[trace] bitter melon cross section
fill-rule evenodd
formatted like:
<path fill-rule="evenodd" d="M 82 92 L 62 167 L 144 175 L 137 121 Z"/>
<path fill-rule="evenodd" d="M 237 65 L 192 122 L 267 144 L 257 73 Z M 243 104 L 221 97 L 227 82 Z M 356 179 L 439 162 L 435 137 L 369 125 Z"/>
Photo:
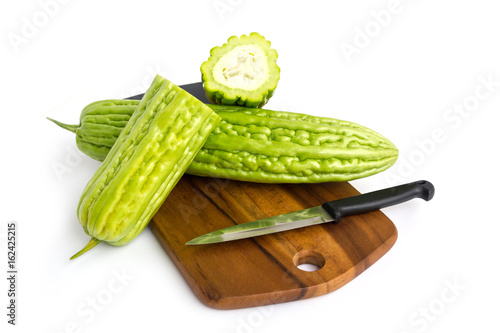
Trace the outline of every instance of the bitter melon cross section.
<path fill-rule="evenodd" d="M 207 99 L 215 104 L 232 105 L 240 105 L 248 107 L 263 107 L 272 96 L 280 78 L 280 69 L 277 64 L 278 52 L 271 48 L 271 43 L 258 33 L 254 32 L 248 35 L 231 36 L 224 45 L 211 48 L 209 59 L 201 65 L 202 80 Z"/>

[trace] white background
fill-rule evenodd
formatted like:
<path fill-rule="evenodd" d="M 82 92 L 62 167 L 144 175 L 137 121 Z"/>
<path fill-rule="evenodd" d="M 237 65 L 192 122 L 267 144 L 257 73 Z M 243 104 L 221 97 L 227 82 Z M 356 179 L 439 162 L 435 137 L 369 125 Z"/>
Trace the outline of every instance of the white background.
<path fill-rule="evenodd" d="M 275 1 L 233 0 L 177 1 L 108 1 L 29 0 L 23 1 L 3 1 L 0 10 L 1 34 L 0 90 L 2 98 L 1 133 L 0 286 L 1 332 L 43 332 L 178 331 L 195 332 L 298 332 L 303 330 L 341 332 L 445 332 L 498 331 L 499 270 L 495 268 L 499 255 L 498 180 L 498 136 L 500 97 L 500 55 L 498 6 L 494 0 L 456 1 L 405 0 L 347 1 Z M 82 189 L 100 164 L 77 152 L 74 136 L 44 119 L 48 117 L 75 124 L 83 107 L 96 100 L 129 96 L 145 91 L 156 73 L 179 85 L 200 81 L 200 64 L 208 58 L 211 47 L 221 45 L 232 35 L 247 34 L 253 31 L 263 34 L 278 52 L 281 77 L 276 93 L 266 107 L 354 121 L 382 133 L 401 149 L 398 163 L 382 174 L 351 182 L 362 193 L 423 178 L 435 183 L 436 197 L 428 203 L 418 200 L 383 210 L 398 227 L 399 235 L 395 246 L 378 262 L 343 288 L 321 297 L 265 307 L 226 311 L 210 309 L 198 300 L 148 228 L 126 247 L 116 248 L 102 244 L 74 262 L 67 259 L 88 241 L 74 214 Z M 9 221 L 17 222 L 18 269 L 17 326 L 7 325 L 6 232 Z"/>

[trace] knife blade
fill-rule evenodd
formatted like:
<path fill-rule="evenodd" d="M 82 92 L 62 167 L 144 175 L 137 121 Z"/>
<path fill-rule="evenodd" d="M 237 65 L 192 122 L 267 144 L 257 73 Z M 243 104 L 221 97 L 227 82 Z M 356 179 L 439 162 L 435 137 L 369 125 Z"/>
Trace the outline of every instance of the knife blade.
<path fill-rule="evenodd" d="M 187 84 L 183 85 L 179 85 L 179 87 L 183 89 L 198 99 L 202 102 L 206 104 L 210 104 L 210 103 L 206 97 L 202 82 L 197 82 L 195 83 Z M 125 99 L 132 100 L 140 100 L 143 98 L 144 94 L 143 92 L 142 94 L 140 94 L 128 97 Z"/>
<path fill-rule="evenodd" d="M 335 224 L 339 223 L 342 217 L 352 215 L 366 213 L 402 203 L 415 198 L 420 198 L 428 201 L 433 198 L 435 190 L 433 184 L 425 180 L 422 180 L 405 184 L 337 200 L 324 203 L 320 206 L 309 208 L 302 210 L 240 224 L 214 231 L 195 238 L 187 242 L 186 245 L 196 245 L 209 244 L 230 241 L 248 238 L 305 227 L 318 224 L 330 222 Z"/>

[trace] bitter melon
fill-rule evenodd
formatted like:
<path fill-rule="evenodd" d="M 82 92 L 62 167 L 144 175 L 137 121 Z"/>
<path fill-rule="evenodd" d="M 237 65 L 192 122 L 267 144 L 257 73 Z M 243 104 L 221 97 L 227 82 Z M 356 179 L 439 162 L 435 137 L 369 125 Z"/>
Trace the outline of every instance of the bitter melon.
<path fill-rule="evenodd" d="M 376 174 L 390 167 L 398 159 L 398 150 L 394 144 L 385 137 L 370 129 L 351 122 L 297 113 L 236 106 L 227 106 L 207 104 L 222 120 L 214 129 L 185 172 L 194 175 L 264 183 L 310 183 L 340 181 L 348 181 Z M 76 130 L 77 140 L 86 143 L 79 145 L 84 153 L 99 160 L 106 155 L 106 151 L 112 146 L 114 137 L 124 122 L 113 121 L 119 112 L 125 119 L 140 101 L 105 100 L 93 103 L 83 110 L 80 125 L 71 127 Z M 101 136 L 95 136 L 96 131 Z"/>
<path fill-rule="evenodd" d="M 78 219 L 85 232 L 92 237 L 89 243 L 70 259 L 78 257 L 102 241 L 119 247 L 131 241 L 144 229 L 189 165 L 220 119 L 210 108 L 188 93 L 160 76 L 156 76 L 147 92 L 135 109 L 104 160 L 83 191 L 77 210 Z M 103 125 L 103 133 L 110 134 L 103 141 L 114 140 L 113 130 L 109 131 L 107 125 Z M 111 114 L 118 111 L 112 107 Z"/>
<path fill-rule="evenodd" d="M 230 37 L 227 42 L 220 47 L 218 46 L 211 49 L 209 58 L 201 66 L 202 80 L 207 99 L 213 103 L 227 105 L 240 105 L 248 107 L 261 107 L 266 104 L 276 88 L 280 77 L 280 69 L 277 64 L 278 53 L 271 47 L 271 43 L 258 33 L 254 32 L 248 35 Z"/>
<path fill-rule="evenodd" d="M 51 118 L 47 118 L 61 127 L 70 131 L 76 134 L 76 143 L 78 148 L 87 155 L 97 160 L 102 161 L 104 160 L 123 129 L 126 125 L 136 108 L 139 104 L 139 100 L 123 100 L 115 99 L 95 102 L 88 105 L 84 108 L 80 115 L 80 125 L 68 125 Z"/>

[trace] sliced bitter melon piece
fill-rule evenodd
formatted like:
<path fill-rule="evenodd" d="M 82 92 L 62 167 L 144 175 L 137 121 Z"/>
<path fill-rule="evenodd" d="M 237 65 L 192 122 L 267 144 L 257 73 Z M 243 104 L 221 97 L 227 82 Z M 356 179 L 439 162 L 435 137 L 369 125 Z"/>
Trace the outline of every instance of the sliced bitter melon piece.
<path fill-rule="evenodd" d="M 239 37 L 235 36 L 230 37 L 224 45 L 211 48 L 209 59 L 202 64 L 201 69 L 203 86 L 208 100 L 215 104 L 228 105 L 240 105 L 248 107 L 261 107 L 266 104 L 276 88 L 280 77 L 280 69 L 276 63 L 278 56 L 277 51 L 271 48 L 271 43 L 258 33 L 252 32 L 249 36 L 245 35 Z"/>

